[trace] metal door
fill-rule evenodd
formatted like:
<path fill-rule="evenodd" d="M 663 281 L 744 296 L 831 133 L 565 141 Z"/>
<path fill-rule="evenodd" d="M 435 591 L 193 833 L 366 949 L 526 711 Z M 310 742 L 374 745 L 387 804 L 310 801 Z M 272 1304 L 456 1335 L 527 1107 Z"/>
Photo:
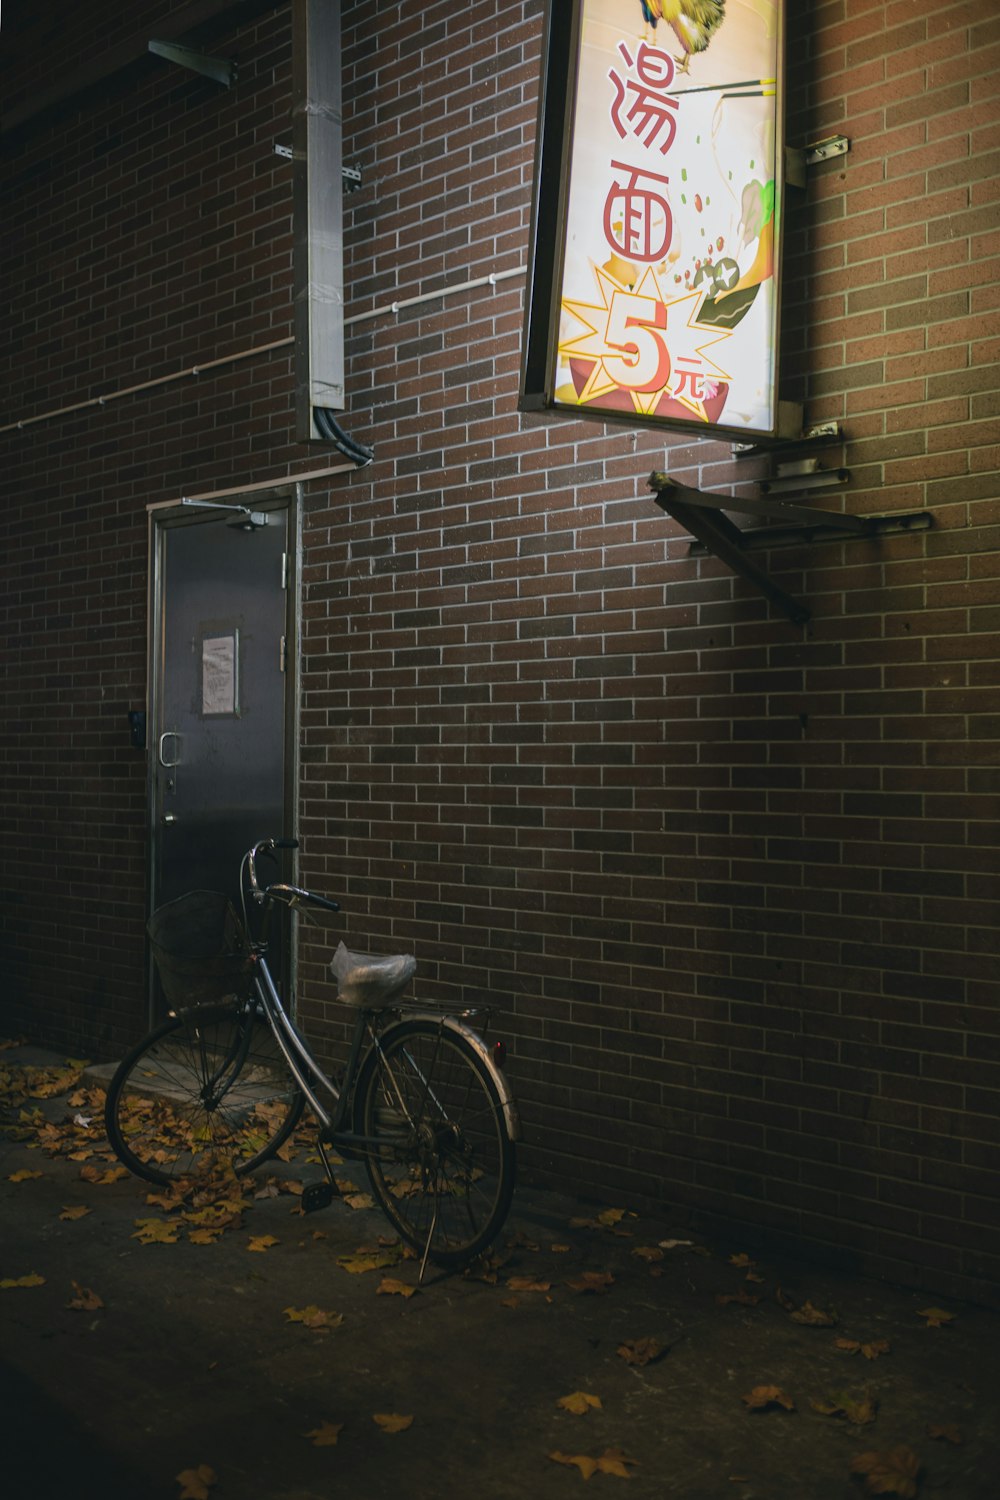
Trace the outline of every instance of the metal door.
<path fill-rule="evenodd" d="M 222 501 L 182 511 L 175 507 L 154 520 L 151 703 L 151 909 L 193 889 L 222 890 L 238 902 L 240 857 L 255 840 L 292 832 L 288 748 L 292 741 L 289 644 L 294 621 L 289 604 L 290 508 L 249 511 Z"/>

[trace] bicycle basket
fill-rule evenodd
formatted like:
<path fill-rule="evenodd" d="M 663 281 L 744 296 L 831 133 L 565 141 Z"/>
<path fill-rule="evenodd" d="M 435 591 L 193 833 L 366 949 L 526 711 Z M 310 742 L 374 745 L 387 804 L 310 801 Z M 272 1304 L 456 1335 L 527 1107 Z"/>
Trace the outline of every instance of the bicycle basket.
<path fill-rule="evenodd" d="M 190 1005 L 245 992 L 251 971 L 249 947 L 244 929 L 229 899 L 223 893 L 199 890 L 190 892 L 157 909 L 146 924 L 153 954 L 166 999 L 170 1005 Z"/>

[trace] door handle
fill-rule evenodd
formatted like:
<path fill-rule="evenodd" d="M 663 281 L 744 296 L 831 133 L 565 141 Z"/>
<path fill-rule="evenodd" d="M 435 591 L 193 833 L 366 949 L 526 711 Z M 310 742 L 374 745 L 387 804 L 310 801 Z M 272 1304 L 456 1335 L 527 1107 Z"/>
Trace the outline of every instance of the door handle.
<path fill-rule="evenodd" d="M 180 734 L 175 731 L 165 731 L 160 735 L 158 743 L 158 757 L 160 766 L 165 769 L 176 767 L 180 762 Z M 166 740 L 173 738 L 177 743 L 175 750 L 176 759 L 166 760 L 164 753 L 164 747 Z"/>

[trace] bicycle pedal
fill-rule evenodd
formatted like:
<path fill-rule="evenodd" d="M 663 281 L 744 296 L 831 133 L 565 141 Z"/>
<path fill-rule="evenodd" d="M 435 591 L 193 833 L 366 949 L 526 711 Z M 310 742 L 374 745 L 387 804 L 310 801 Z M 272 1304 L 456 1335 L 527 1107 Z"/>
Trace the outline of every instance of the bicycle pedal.
<path fill-rule="evenodd" d="M 329 1206 L 334 1196 L 333 1186 L 327 1181 L 318 1181 L 304 1186 L 301 1198 L 301 1205 L 303 1213 L 307 1214 Z"/>

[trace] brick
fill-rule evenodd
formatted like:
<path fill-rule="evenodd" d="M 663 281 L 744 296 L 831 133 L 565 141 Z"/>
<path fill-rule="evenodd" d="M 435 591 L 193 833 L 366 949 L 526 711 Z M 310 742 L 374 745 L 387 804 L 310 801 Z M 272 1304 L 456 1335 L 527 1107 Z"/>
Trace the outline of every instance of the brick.
<path fill-rule="evenodd" d="M 866 514 L 931 508 L 931 531 L 755 548 L 749 555 L 813 612 L 799 628 L 717 559 L 697 556 L 643 488 L 658 467 L 706 489 L 749 494 L 785 452 L 735 459 L 728 441 L 517 412 L 524 277 L 449 296 L 452 282 L 525 263 L 540 24 L 537 6 L 501 0 L 487 29 L 443 3 L 406 13 L 374 43 L 365 7 L 344 5 L 346 159 L 364 164 L 366 184 L 346 198 L 348 430 L 376 444 L 371 468 L 308 483 L 304 508 L 299 836 L 305 883 L 335 880 L 373 940 L 414 944 L 434 983 L 457 1004 L 488 989 L 507 1010 L 532 1171 L 540 1132 L 565 1185 L 643 1195 L 747 1219 L 926 1284 L 990 1273 L 984 1225 L 996 1087 L 997 715 L 997 313 L 995 20 L 971 3 L 926 16 L 911 4 L 822 4 L 791 18 L 811 76 L 790 81 L 789 138 L 805 142 L 843 128 L 852 152 L 811 170 L 808 194 L 789 200 L 782 367 L 810 422 L 836 417 L 842 440 L 788 452 L 851 470 L 851 484 L 814 504 Z M 142 1025 L 146 768 L 122 743 L 121 716 L 146 694 L 146 503 L 325 467 L 336 455 L 302 450 L 292 434 L 292 345 L 3 437 L 5 646 L 0 742 L 11 867 L 20 873 L 1 920 L 18 957 L 3 1021 L 80 1054 L 116 1054 Z M 292 336 L 291 177 L 248 144 L 287 132 L 288 13 L 279 9 L 240 31 L 241 94 L 179 122 L 167 90 L 146 86 L 19 140 L 3 164 L 9 338 L 0 354 L 16 410 L 32 413 Z M 321 947 L 310 939 L 299 967 L 300 1018 L 310 1034 L 341 1039 Z M 47 70 L 94 47 L 115 7 L 102 0 L 61 27 Z M 40 86 L 35 74 L 4 72 L 8 102 Z M 675 1140 L 636 1140 L 667 1109 Z M 368 320 L 366 311 L 427 293 L 434 297 Z M 85 897 L 99 867 L 102 912 Z M 39 914 L 60 899 L 61 931 Z"/>

